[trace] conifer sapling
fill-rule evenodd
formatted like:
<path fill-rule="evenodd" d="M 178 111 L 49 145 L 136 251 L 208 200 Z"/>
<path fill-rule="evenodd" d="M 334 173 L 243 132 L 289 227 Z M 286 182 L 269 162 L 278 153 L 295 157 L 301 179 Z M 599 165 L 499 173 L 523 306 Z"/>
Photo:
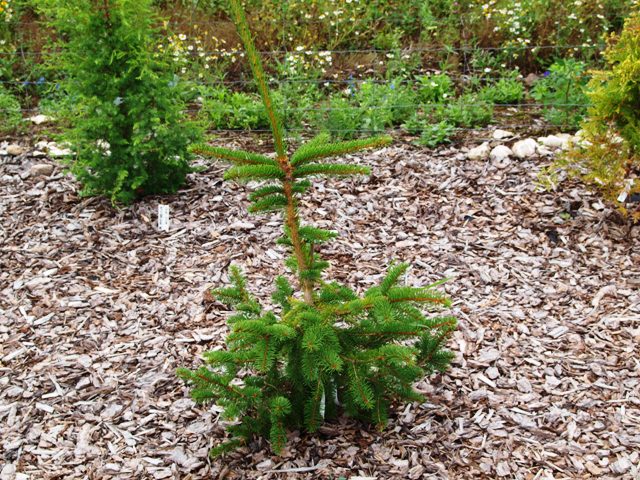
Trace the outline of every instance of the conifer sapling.
<path fill-rule="evenodd" d="M 235 308 L 236 313 L 228 319 L 230 330 L 225 350 L 205 352 L 204 359 L 208 365 L 195 370 L 179 369 L 178 375 L 193 385 L 192 397 L 199 402 L 213 402 L 224 408 L 224 418 L 236 420 L 228 429 L 233 438 L 213 449 L 211 454 L 215 456 L 245 443 L 256 435 L 266 436 L 276 454 L 285 446 L 287 429 L 317 430 L 324 420 L 334 418 L 342 412 L 385 427 L 391 402 L 422 399 L 412 386 L 426 374 L 445 370 L 454 355 L 443 347 L 457 323 L 454 317 L 427 315 L 449 305 L 449 301 L 433 285 L 415 288 L 402 285 L 400 280 L 409 265 L 398 264 L 391 267 L 380 284 L 359 296 L 346 286 L 321 278 L 329 263 L 319 258 L 319 246 L 335 237 L 337 233 L 301 223 L 297 199 L 311 187 L 310 178 L 318 176 L 334 177 L 369 173 L 368 167 L 344 163 L 326 163 L 328 158 L 386 145 L 391 141 L 387 136 L 332 143 L 328 135 L 320 135 L 289 154 L 285 144 L 282 124 L 273 104 L 259 56 L 255 48 L 240 1 L 230 0 L 231 9 L 269 119 L 275 146 L 275 159 L 256 153 L 206 145 L 193 146 L 196 153 L 232 164 L 225 174 L 227 180 L 265 182 L 250 195 L 252 213 L 281 211 L 284 220 L 283 235 L 279 242 L 290 249 L 292 255 L 285 263 L 298 280 L 294 287 L 285 276 L 277 277 L 273 301 L 280 307 L 273 311 L 265 311 L 248 290 L 245 278 L 237 267 L 230 268 L 231 286 L 213 291 L 217 298 Z"/>

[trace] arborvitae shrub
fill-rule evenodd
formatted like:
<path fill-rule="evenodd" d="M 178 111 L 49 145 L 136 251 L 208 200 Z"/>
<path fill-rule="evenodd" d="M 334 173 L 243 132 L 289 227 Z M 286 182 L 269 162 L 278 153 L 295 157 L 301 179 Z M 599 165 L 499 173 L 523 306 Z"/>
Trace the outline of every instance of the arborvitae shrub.
<path fill-rule="evenodd" d="M 188 145 L 200 136 L 195 124 L 185 120 L 185 91 L 168 58 L 154 51 L 157 19 L 150 0 L 43 0 L 38 5 L 50 19 L 61 39 L 60 51 L 52 60 L 62 64 L 66 79 L 64 87 L 70 96 L 76 100 L 70 120 L 72 128 L 65 134 L 75 153 L 71 169 L 83 186 L 82 193 L 88 195 L 106 195 L 114 202 L 128 203 L 143 195 L 150 194 L 173 193 L 184 184 L 186 175 L 190 170 Z"/>
<path fill-rule="evenodd" d="M 553 173 L 560 169 L 566 169 L 570 175 L 580 178 L 601 191 L 607 199 L 615 203 L 623 213 L 630 213 L 635 220 L 640 220 L 640 208 L 637 203 L 629 210 L 632 205 L 629 200 L 640 191 L 640 11 L 628 18 L 621 34 L 612 36 L 604 55 L 607 65 L 607 70 L 594 72 L 587 93 L 592 104 L 588 112 L 588 117 L 583 125 L 582 142 L 555 163 L 549 172 Z"/>
<path fill-rule="evenodd" d="M 322 279 L 328 263 L 319 256 L 320 245 L 336 237 L 336 233 L 301 222 L 297 199 L 311 187 L 310 178 L 318 176 L 339 176 L 369 173 L 367 167 L 345 163 L 325 163 L 327 158 L 385 145 L 391 140 L 385 136 L 330 144 L 328 135 L 320 135 L 289 154 L 285 144 L 279 116 L 273 107 L 272 98 L 239 0 L 231 0 L 232 11 L 266 109 L 275 143 L 276 158 L 254 153 L 204 145 L 194 147 L 195 152 L 232 163 L 224 176 L 228 180 L 265 182 L 250 195 L 252 213 L 281 211 L 284 222 L 283 235 L 279 242 L 290 249 L 292 255 L 285 263 L 297 280 L 294 286 L 285 276 L 278 277 L 272 298 L 276 306 L 273 310 L 264 309 L 250 293 L 246 280 L 237 267 L 231 270 L 231 286 L 213 291 L 217 298 L 235 308 L 236 313 L 227 319 L 230 329 L 226 349 L 208 352 L 203 355 L 207 365 L 196 370 L 180 369 L 178 374 L 193 385 L 192 396 L 197 401 L 212 401 L 224 408 L 224 418 L 237 421 L 228 427 L 233 439 L 213 449 L 212 454 L 220 454 L 258 435 L 267 436 L 274 451 L 279 452 L 285 444 L 287 429 L 301 428 L 310 432 L 316 431 L 324 420 L 334 418 L 342 412 L 384 426 L 393 402 L 422 399 L 411 385 L 426 374 L 445 369 L 454 355 L 442 348 L 457 323 L 453 317 L 432 315 L 450 302 L 432 286 L 415 288 L 403 285 L 401 281 L 408 267 L 405 263 L 392 266 L 381 283 L 360 296 L 346 286 Z"/>

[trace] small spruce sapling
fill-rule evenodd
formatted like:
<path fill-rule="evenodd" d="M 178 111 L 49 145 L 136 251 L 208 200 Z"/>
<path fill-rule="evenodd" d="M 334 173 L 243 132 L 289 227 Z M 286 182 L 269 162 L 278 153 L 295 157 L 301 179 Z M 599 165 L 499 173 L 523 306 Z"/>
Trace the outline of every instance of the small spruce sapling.
<path fill-rule="evenodd" d="M 217 298 L 235 308 L 236 313 L 228 319 L 231 332 L 227 338 L 227 349 L 207 352 L 203 356 L 208 365 L 195 370 L 179 369 L 178 375 L 193 385 L 192 397 L 200 402 L 212 401 L 224 408 L 224 417 L 239 420 L 228 427 L 232 438 L 211 450 L 214 457 L 247 442 L 255 435 L 267 436 L 276 454 L 285 446 L 287 429 L 317 430 L 325 419 L 335 418 L 341 412 L 376 423 L 381 429 L 387 422 L 389 408 L 394 401 L 422 400 L 412 385 L 426 374 L 446 369 L 454 355 L 442 347 L 456 326 L 455 317 L 425 315 L 423 310 L 433 312 L 449 305 L 449 300 L 434 288 L 439 284 L 417 288 L 401 285 L 400 280 L 408 267 L 405 263 L 391 266 L 381 284 L 359 296 L 346 286 L 322 280 L 322 274 L 329 264 L 320 258 L 317 247 L 335 237 L 336 233 L 301 223 L 297 199 L 311 187 L 309 177 L 366 174 L 370 169 L 358 165 L 322 162 L 327 158 L 387 145 L 391 139 L 385 136 L 330 144 L 328 136 L 322 134 L 288 155 L 279 114 L 273 108 L 272 97 L 239 0 L 231 0 L 231 9 L 265 107 L 273 135 L 276 153 L 275 159 L 255 153 L 205 145 L 194 146 L 194 152 L 233 164 L 225 173 L 225 180 L 264 181 L 263 185 L 250 195 L 252 213 L 281 211 L 284 221 L 284 234 L 279 242 L 289 247 L 292 253 L 286 264 L 297 278 L 296 288 L 283 276 L 277 278 L 273 300 L 279 307 L 276 312 L 264 310 L 248 290 L 246 281 L 238 268 L 232 267 L 230 275 L 232 286 L 213 291 Z"/>

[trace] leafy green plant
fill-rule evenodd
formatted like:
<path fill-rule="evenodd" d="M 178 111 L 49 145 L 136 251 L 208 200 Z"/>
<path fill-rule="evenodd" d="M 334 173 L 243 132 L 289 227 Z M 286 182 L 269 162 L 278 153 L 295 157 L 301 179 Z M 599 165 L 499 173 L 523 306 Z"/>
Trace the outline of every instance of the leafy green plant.
<path fill-rule="evenodd" d="M 217 298 L 234 307 L 236 313 L 227 320 L 232 331 L 227 338 L 227 348 L 203 354 L 208 366 L 196 370 L 180 369 L 178 374 L 193 385 L 192 396 L 198 401 L 212 401 L 223 407 L 225 418 L 237 420 L 229 428 L 233 439 L 213 449 L 212 455 L 220 454 L 248 441 L 255 435 L 267 436 L 275 453 L 284 448 L 287 428 L 301 428 L 314 433 L 326 418 L 333 418 L 343 411 L 353 416 L 372 421 L 381 427 L 386 425 L 391 402 L 422 398 L 411 386 L 426 373 L 445 369 L 454 355 L 442 348 L 457 322 L 450 316 L 426 316 L 420 307 L 425 306 L 431 313 L 450 303 L 434 286 L 416 288 L 404 286 L 400 281 L 408 266 L 404 264 L 392 265 L 383 281 L 360 296 L 344 285 L 323 280 L 323 273 L 329 264 L 318 255 L 321 245 L 335 237 L 336 233 L 302 223 L 298 209 L 299 197 L 311 187 L 310 178 L 318 176 L 333 177 L 368 173 L 369 168 L 355 164 L 324 162 L 328 158 L 387 145 L 391 139 L 385 136 L 335 143 L 325 133 L 306 143 L 290 154 L 285 144 L 280 117 L 274 106 L 262 66 L 251 36 L 240 0 L 230 0 L 231 8 L 268 116 L 275 147 L 275 158 L 255 153 L 205 145 L 194 147 L 195 152 L 233 164 L 225 173 L 226 180 L 265 182 L 250 195 L 252 213 L 280 212 L 284 222 L 281 244 L 289 248 L 291 256 L 285 263 L 297 280 L 295 287 L 285 276 L 276 278 L 275 309 L 264 309 L 249 293 L 246 280 L 237 267 L 231 270 L 231 287 L 214 290 Z"/>
<path fill-rule="evenodd" d="M 331 132 L 338 138 L 354 138 L 361 132 L 384 132 L 387 128 L 401 124 L 410 117 L 415 107 L 416 98 L 413 89 L 399 81 L 395 81 L 380 83 L 370 80 L 362 82 L 359 86 L 351 85 L 347 90 L 348 97 L 341 95 L 331 97 L 326 107 L 321 107 L 320 112 L 316 116 L 315 123 L 320 129 Z"/>
<path fill-rule="evenodd" d="M 382 131 L 387 127 L 400 124 L 408 118 L 415 103 L 415 94 L 410 87 L 398 81 L 392 81 L 381 83 L 369 81 L 362 82 L 355 94 L 355 100 L 363 114 L 363 118 L 361 127 L 366 130 L 377 131 Z"/>
<path fill-rule="evenodd" d="M 574 177 L 582 179 L 602 192 L 607 199 L 615 203 L 624 214 L 631 214 L 634 220 L 640 220 L 640 205 L 629 213 L 627 200 L 640 192 L 640 100 L 640 11 L 629 18 L 621 35 L 612 37 L 604 56 L 607 63 L 607 70 L 595 72 L 587 90 L 591 105 L 581 136 L 581 142 L 557 161 L 547 173 L 554 173 L 561 169 L 565 169 Z"/>
<path fill-rule="evenodd" d="M 487 102 L 479 100 L 474 94 L 464 94 L 447 104 L 438 106 L 433 114 L 436 121 L 445 121 L 457 127 L 468 128 L 473 128 L 485 126 L 492 120 L 493 114 L 493 106 Z"/>
<path fill-rule="evenodd" d="M 363 111 L 355 104 L 353 100 L 342 96 L 335 95 L 330 97 L 329 101 L 321 105 L 319 109 L 315 114 L 313 121 L 316 126 L 321 129 L 330 132 L 332 136 L 339 139 L 343 139 L 356 137 L 363 122 Z"/>
<path fill-rule="evenodd" d="M 73 126 L 65 135 L 75 153 L 71 169 L 83 186 L 81 193 L 85 195 L 105 195 L 114 202 L 129 203 L 142 195 L 172 193 L 185 183 L 186 174 L 190 171 L 188 145 L 199 136 L 198 129 L 185 119 L 184 91 L 168 60 L 157 56 L 151 48 L 157 20 L 151 7 L 151 0 L 105 0 L 98 4 L 91 0 L 45 0 L 38 5 L 49 17 L 58 34 L 66 40 L 56 61 L 62 62 L 67 77 L 63 87 L 77 101 L 71 120 Z"/>
<path fill-rule="evenodd" d="M 258 96 L 242 92 L 233 92 L 223 87 L 207 87 L 202 96 L 202 107 L 199 113 L 200 117 L 206 124 L 209 129 L 231 129 L 252 130 L 268 128 L 268 120 Z"/>
<path fill-rule="evenodd" d="M 502 104 L 513 105 L 519 103 L 524 99 L 525 91 L 524 84 L 518 79 L 519 73 L 516 71 L 505 75 L 497 81 L 489 84 L 480 89 L 478 93 L 478 99 L 495 104 Z"/>
<path fill-rule="evenodd" d="M 3 134 L 11 133 L 17 130 L 21 124 L 22 120 L 22 114 L 20 102 L 10 92 L 0 85 L 0 133 Z"/>
<path fill-rule="evenodd" d="M 449 75 L 443 73 L 439 74 L 424 75 L 416 77 L 417 93 L 418 100 L 422 103 L 428 104 L 445 102 L 452 98 L 455 94 L 455 87 L 453 81 Z"/>
<path fill-rule="evenodd" d="M 531 95 L 535 100 L 544 105 L 544 118 L 553 125 L 577 129 L 584 118 L 587 109 L 588 99 L 584 91 L 588 80 L 585 63 L 571 59 L 566 59 L 555 62 L 540 80 L 533 87 Z"/>
<path fill-rule="evenodd" d="M 420 137 L 417 143 L 426 147 L 433 148 L 444 143 L 449 143 L 455 132 L 455 127 L 446 121 L 436 123 L 423 125 Z"/>

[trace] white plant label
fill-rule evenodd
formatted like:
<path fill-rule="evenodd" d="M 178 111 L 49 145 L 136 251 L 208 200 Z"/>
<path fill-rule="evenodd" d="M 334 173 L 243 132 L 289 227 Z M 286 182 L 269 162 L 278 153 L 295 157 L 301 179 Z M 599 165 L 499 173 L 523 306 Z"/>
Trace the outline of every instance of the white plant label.
<path fill-rule="evenodd" d="M 323 420 L 325 418 L 326 400 L 325 394 L 323 390 L 319 408 L 319 412 Z"/>
<path fill-rule="evenodd" d="M 159 230 L 163 231 L 168 232 L 170 227 L 170 209 L 168 205 L 163 205 L 159 204 L 158 207 L 158 226 Z"/>
<path fill-rule="evenodd" d="M 628 179 L 625 183 L 625 187 L 623 191 L 618 195 L 617 201 L 621 203 L 625 201 L 633 185 L 633 181 L 632 179 Z"/>

